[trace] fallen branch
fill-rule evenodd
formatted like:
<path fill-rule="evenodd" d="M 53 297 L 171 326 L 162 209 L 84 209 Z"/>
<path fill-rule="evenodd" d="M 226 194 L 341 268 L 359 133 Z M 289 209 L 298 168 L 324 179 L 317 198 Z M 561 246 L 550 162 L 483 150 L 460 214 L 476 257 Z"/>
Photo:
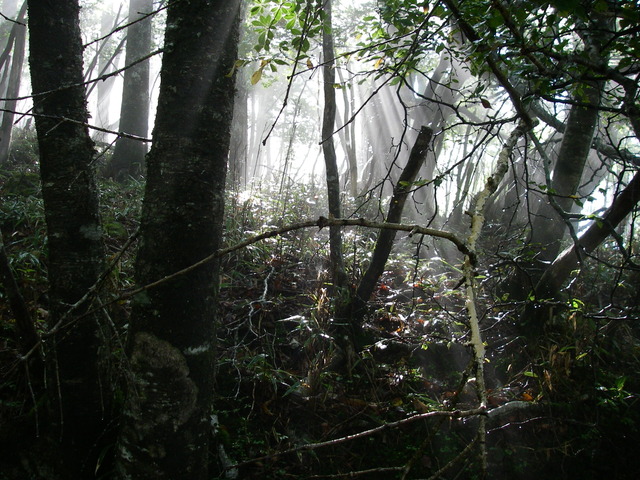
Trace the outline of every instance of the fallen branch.
<path fill-rule="evenodd" d="M 279 452 L 255 458 L 227 467 L 226 469 L 237 468 L 254 463 L 260 462 L 284 455 L 305 451 L 310 451 L 329 446 L 332 446 L 344 443 L 357 439 L 367 437 L 386 430 L 391 429 L 421 420 L 438 417 L 446 417 L 456 419 L 480 415 L 486 415 L 487 411 L 483 406 L 475 409 L 460 411 L 461 410 L 449 411 L 434 411 L 415 415 L 396 421 L 384 424 L 374 428 L 353 434 L 322 442 L 312 443 L 302 445 Z"/>

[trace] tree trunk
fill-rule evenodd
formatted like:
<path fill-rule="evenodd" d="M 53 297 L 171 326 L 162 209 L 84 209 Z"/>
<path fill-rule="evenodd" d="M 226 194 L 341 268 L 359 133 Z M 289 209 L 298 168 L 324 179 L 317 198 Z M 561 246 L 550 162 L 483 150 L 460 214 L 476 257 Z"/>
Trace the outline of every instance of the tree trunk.
<path fill-rule="evenodd" d="M 136 282 L 145 285 L 193 264 L 217 249 L 221 240 L 225 182 L 234 98 L 234 79 L 227 75 L 236 60 L 241 1 L 192 0 L 168 5 L 160 91 L 153 146 L 147 158 L 147 179 L 141 224 L 141 243 L 136 262 Z M 208 479 L 208 442 L 211 434 L 210 417 L 213 399 L 215 298 L 217 266 L 205 265 L 138 295 L 134 300 L 127 350 L 132 371 L 118 445 L 117 469 L 122 478 L 149 479 Z"/>
<path fill-rule="evenodd" d="M 596 220 L 579 238 L 578 243 L 571 246 L 558 256 L 545 272 L 536 287 L 536 291 L 542 298 L 553 297 L 558 294 L 562 285 L 583 260 L 585 256 L 592 252 L 611 234 L 627 215 L 631 213 L 640 200 L 640 173 L 636 173 L 634 177 L 616 198 L 600 220 Z"/>
<path fill-rule="evenodd" d="M 322 129 L 322 145 L 325 162 L 329 215 L 335 218 L 341 218 L 340 182 L 333 136 L 336 118 L 335 77 L 335 57 L 332 27 L 332 0 L 325 0 L 323 4 L 324 15 L 323 46 L 323 55 L 324 59 L 323 70 L 324 105 Z M 342 288 L 346 285 L 347 281 L 344 264 L 342 246 L 342 235 L 340 227 L 330 227 L 330 256 L 333 280 L 335 286 Z"/>
<path fill-rule="evenodd" d="M 111 76 L 103 80 L 89 85 L 87 89 L 87 96 L 88 98 L 93 88 L 97 88 L 96 109 L 96 124 L 100 127 L 111 130 L 117 129 L 117 123 L 111 121 L 110 109 L 112 100 L 111 93 L 116 82 L 117 76 Z M 124 43 L 127 40 L 123 38 L 117 45 L 113 37 L 109 36 L 102 41 L 96 50 L 93 67 L 97 66 L 97 75 L 92 70 L 86 73 L 97 76 L 108 75 L 114 71 Z M 104 37 L 117 28 L 121 18 L 120 19 L 122 4 L 115 15 L 109 8 L 104 10 L 101 17 L 100 37 Z M 94 140 L 98 145 L 105 143 L 108 137 L 106 132 L 96 131 L 93 135 Z"/>
<path fill-rule="evenodd" d="M 343 123 L 343 127 L 340 132 L 340 136 L 344 149 L 348 164 L 348 178 L 349 192 L 352 199 L 355 199 L 358 195 L 358 168 L 356 148 L 355 118 L 352 118 L 355 107 L 355 86 L 347 84 L 344 80 L 341 69 L 336 69 L 340 79 L 344 108 Z"/>
<path fill-rule="evenodd" d="M 11 66 L 5 95 L 7 99 L 4 103 L 4 111 L 2 115 L 2 122 L 0 126 L 0 165 L 6 164 L 8 160 L 14 119 L 15 115 L 14 112 L 18 103 L 16 99 L 19 95 L 25 53 L 26 37 L 26 26 L 14 22 L 12 31 L 15 32 L 13 47 L 13 55 L 11 61 Z M 19 22 L 24 22 L 26 10 L 26 1 L 20 10 L 17 20 Z"/>
<path fill-rule="evenodd" d="M 108 405 L 108 395 L 103 396 L 99 362 L 99 350 L 102 345 L 97 314 L 87 314 L 78 319 L 87 309 L 78 309 L 61 325 L 57 325 L 69 307 L 80 299 L 97 280 L 103 267 L 104 255 L 98 207 L 98 196 L 92 168 L 93 145 L 85 125 L 88 117 L 82 80 L 82 46 L 78 14 L 78 0 L 59 0 L 52 2 L 29 0 L 30 64 L 36 126 L 40 155 L 40 169 L 48 239 L 48 267 L 50 306 L 49 326 L 57 333 L 48 337 L 44 345 L 48 364 L 48 399 L 57 434 L 53 436 L 60 445 L 66 468 L 72 473 L 68 478 L 84 478 L 94 473 L 97 457 L 96 442 L 106 421 L 105 410 Z"/>
<path fill-rule="evenodd" d="M 432 129 L 422 126 L 411 152 L 409 159 L 400 176 L 396 185 L 391 199 L 387 216 L 385 221 L 392 223 L 400 222 L 406 199 L 413 188 L 413 182 L 426 157 L 433 133 Z M 371 296 L 378 280 L 382 274 L 393 245 L 396 234 L 395 230 L 384 229 L 379 232 L 371 261 L 356 291 L 354 310 L 356 316 L 361 316 L 364 306 Z"/>
<path fill-rule="evenodd" d="M 552 200 L 542 204 L 533 223 L 531 243 L 540 247 L 539 261 L 548 262 L 556 258 L 561 246 L 561 242 L 567 227 L 565 220 L 555 208 L 560 208 L 564 212 L 571 213 L 576 205 L 573 196 L 577 193 L 592 142 L 599 115 L 600 89 L 595 87 L 587 87 L 586 97 L 592 106 L 586 107 L 579 105 L 574 105 L 571 109 L 553 173 L 549 196 Z M 556 204 L 554 208 L 552 201 Z"/>
<path fill-rule="evenodd" d="M 150 86 L 149 59 L 126 69 L 124 75 L 119 131 L 146 138 L 148 134 L 148 127 L 150 92 Z M 127 28 L 127 40 L 125 64 L 130 65 L 151 52 L 151 17 L 140 19 L 153 11 L 153 0 L 130 0 L 129 22 L 136 22 Z M 147 149 L 146 144 L 137 140 L 122 137 L 117 140 L 108 173 L 111 178 L 121 181 L 127 177 L 142 174 L 144 159 Z"/>

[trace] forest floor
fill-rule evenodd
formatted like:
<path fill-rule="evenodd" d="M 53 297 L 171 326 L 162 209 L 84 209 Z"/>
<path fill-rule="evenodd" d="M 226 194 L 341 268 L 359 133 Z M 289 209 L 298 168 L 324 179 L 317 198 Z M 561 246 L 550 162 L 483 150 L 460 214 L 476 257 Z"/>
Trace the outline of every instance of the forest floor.
<path fill-rule="evenodd" d="M 479 407 L 467 337 L 466 312 L 457 271 L 433 259 L 419 261 L 410 254 L 397 251 L 371 299 L 364 326 L 366 344 L 349 366 L 336 365 L 337 354 L 332 336 L 334 292 L 328 276 L 326 240 L 321 233 L 305 230 L 252 245 L 223 259 L 219 300 L 214 448 L 212 454 L 219 478 L 364 478 L 368 479 L 435 478 L 480 478 L 478 415 L 460 418 L 461 413 Z M 492 295 L 489 288 L 480 301 L 484 313 L 482 325 L 488 351 L 486 369 L 488 404 L 485 429 L 488 471 L 494 479 L 565 478 L 636 478 L 640 460 L 635 452 L 640 439 L 640 346 L 637 323 L 619 322 L 602 333 L 602 326 L 582 319 L 579 309 L 567 313 L 563 327 L 555 326 L 534 344 L 526 342 L 517 327 L 517 305 Z M 43 329 L 47 318 L 45 225 L 34 172 L 3 177 L 0 223 L 8 254 L 33 317 Z M 229 195 L 226 245 L 274 226 L 317 217 L 318 192 L 309 186 L 297 186 L 289 199 L 273 201 L 281 192 L 261 190 L 246 198 Z M 18 433 L 7 428 L 36 422 L 36 409 L 17 353 L 13 317 L 6 301 L 0 303 L 0 443 L 7 446 Z M 136 181 L 124 186 L 108 183 L 102 185 L 103 219 L 109 256 L 114 254 L 136 230 L 142 187 Z M 361 260 L 375 238 L 365 232 L 345 233 L 352 282 L 359 280 Z M 133 250 L 123 257 L 114 273 L 107 294 L 113 296 L 133 286 Z M 122 319 L 113 335 L 124 336 L 128 305 L 120 301 L 118 317 Z"/>

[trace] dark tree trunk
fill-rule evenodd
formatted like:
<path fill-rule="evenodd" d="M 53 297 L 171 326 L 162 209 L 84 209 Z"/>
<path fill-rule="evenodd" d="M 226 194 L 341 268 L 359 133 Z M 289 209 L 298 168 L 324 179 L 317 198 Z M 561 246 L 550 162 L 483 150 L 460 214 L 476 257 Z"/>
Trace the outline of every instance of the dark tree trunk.
<path fill-rule="evenodd" d="M 236 60 L 239 24 L 240 1 L 193 0 L 189 2 L 173 2 L 168 7 L 159 101 L 152 148 L 147 158 L 147 180 L 141 223 L 141 242 L 136 265 L 136 282 L 145 285 L 193 264 L 217 249 L 221 238 L 225 182 L 234 98 L 234 79 L 227 75 Z M 134 300 L 128 345 L 132 378 L 125 406 L 118 449 L 118 472 L 124 478 L 147 479 L 208 479 L 208 441 L 211 434 L 210 417 L 213 397 L 215 297 L 218 267 L 209 264 L 177 277 L 139 295 Z"/>
<path fill-rule="evenodd" d="M 148 134 L 148 128 L 150 89 L 149 61 L 145 60 L 127 69 L 124 74 L 122 100 L 120 118 L 119 131 L 146 138 Z M 153 0 L 130 0 L 129 22 L 137 22 L 128 27 L 125 64 L 130 65 L 149 54 L 151 49 L 151 17 L 140 19 L 153 11 Z M 112 160 L 108 170 L 108 175 L 117 180 L 122 180 L 132 175 L 138 175 L 142 173 L 145 155 L 147 150 L 146 144 L 137 140 L 121 137 L 116 143 Z"/>
<path fill-rule="evenodd" d="M 52 420 L 58 430 L 53 437 L 59 442 L 66 468 L 75 474 L 67 478 L 84 478 L 92 474 L 96 466 L 96 442 L 102 432 L 108 396 L 103 396 L 98 360 L 101 343 L 98 315 L 92 314 L 78 318 L 85 311 L 79 308 L 60 325 L 58 323 L 68 308 L 80 299 L 97 280 L 103 265 L 104 255 L 98 207 L 98 195 L 91 164 L 94 151 L 86 125 L 88 115 L 82 83 L 82 46 L 78 15 L 78 0 L 57 0 L 53 2 L 29 0 L 30 65 L 35 117 L 40 155 L 40 168 L 48 238 L 48 272 L 50 288 L 50 326 L 57 333 L 46 338 L 45 348 L 49 378 L 48 383 Z"/>
<path fill-rule="evenodd" d="M 407 197 L 414 187 L 413 183 L 419 170 L 423 164 L 426 157 L 433 133 L 431 129 L 423 126 L 411 151 L 409 159 L 401 174 L 395 187 L 385 222 L 397 223 L 401 221 L 402 214 Z M 378 280 L 382 274 L 393 245 L 396 234 L 395 230 L 383 229 L 378 235 L 371 261 L 356 291 L 354 310 L 357 316 L 361 315 L 364 306 L 371 296 Z"/>

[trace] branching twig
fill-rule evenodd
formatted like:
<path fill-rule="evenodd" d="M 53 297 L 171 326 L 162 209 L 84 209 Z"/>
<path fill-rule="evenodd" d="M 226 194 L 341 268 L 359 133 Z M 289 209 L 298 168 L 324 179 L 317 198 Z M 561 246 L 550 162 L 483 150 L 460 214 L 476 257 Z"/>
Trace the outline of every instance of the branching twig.
<path fill-rule="evenodd" d="M 214 260 L 263 240 L 282 235 L 288 232 L 317 226 L 321 229 L 332 226 L 358 226 L 376 229 L 385 229 L 410 232 L 410 234 L 420 234 L 449 240 L 464 254 L 475 260 L 475 254 L 469 250 L 464 242 L 451 232 L 418 226 L 398 223 L 374 222 L 362 218 L 358 219 L 329 219 L 322 216 L 317 220 L 302 222 L 289 225 L 276 229 L 267 231 L 249 238 L 232 246 L 220 250 L 185 268 L 156 281 L 123 294 L 118 300 L 131 297 L 162 284 L 177 277 L 190 272 Z"/>
<path fill-rule="evenodd" d="M 83 87 L 92 83 L 105 80 L 111 77 L 119 74 L 134 66 L 147 60 L 156 55 L 163 53 L 164 49 L 160 48 L 131 62 L 130 64 L 126 65 L 121 68 L 107 74 L 104 74 L 99 77 L 76 83 L 61 86 L 55 89 L 42 92 L 35 94 L 9 98 L 0 98 L 0 101 L 18 101 L 42 97 L 68 89 L 83 86 Z"/>

